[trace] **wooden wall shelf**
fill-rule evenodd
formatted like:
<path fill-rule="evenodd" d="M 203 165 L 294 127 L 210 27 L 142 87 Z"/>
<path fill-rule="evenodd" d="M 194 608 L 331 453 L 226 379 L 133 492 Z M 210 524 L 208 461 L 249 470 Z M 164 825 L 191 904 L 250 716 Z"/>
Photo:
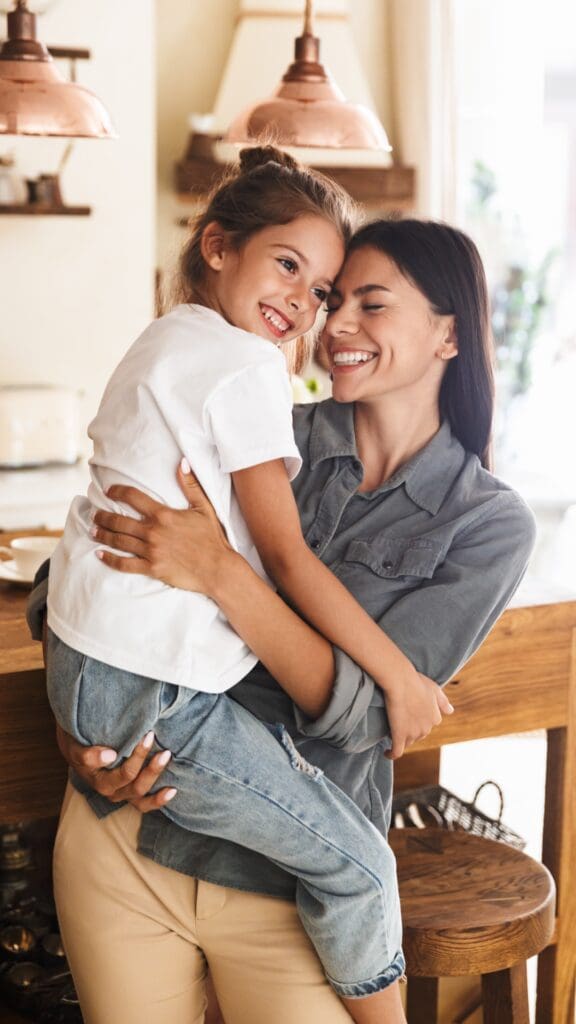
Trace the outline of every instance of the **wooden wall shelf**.
<path fill-rule="evenodd" d="M 73 61 L 78 59 L 85 60 L 91 59 L 91 53 L 90 49 L 86 48 L 63 46 L 48 46 L 46 47 L 53 58 L 58 59 L 68 59 Z M 5 41 L 4 39 L 0 39 L 0 47 Z"/>
<path fill-rule="evenodd" d="M 0 204 L 0 215 L 41 216 L 89 216 L 92 211 L 91 207 L 85 206 L 69 206 L 58 204 L 50 206 L 37 203 L 25 203 L 21 204 Z"/>
<path fill-rule="evenodd" d="M 49 46 L 47 48 L 52 56 L 58 59 L 60 58 L 73 60 L 80 59 L 89 60 L 91 57 L 91 53 L 90 49 L 73 47 Z"/>
<path fill-rule="evenodd" d="M 325 167 L 317 168 L 340 183 L 357 201 L 388 210 L 404 211 L 414 207 L 416 196 L 416 173 L 413 167 L 394 166 L 386 168 L 370 167 Z M 188 148 L 182 160 L 177 163 L 175 169 L 175 185 L 179 200 L 192 202 L 196 201 L 212 188 L 225 167 L 214 158 L 213 147 L 216 140 L 212 137 L 193 133 L 189 140 Z"/>
<path fill-rule="evenodd" d="M 74 61 L 78 59 L 85 60 L 91 59 L 91 49 L 85 48 L 62 46 L 46 46 L 51 56 L 56 59 L 67 59 Z M 0 47 L 5 41 L 4 39 L 0 39 Z"/>

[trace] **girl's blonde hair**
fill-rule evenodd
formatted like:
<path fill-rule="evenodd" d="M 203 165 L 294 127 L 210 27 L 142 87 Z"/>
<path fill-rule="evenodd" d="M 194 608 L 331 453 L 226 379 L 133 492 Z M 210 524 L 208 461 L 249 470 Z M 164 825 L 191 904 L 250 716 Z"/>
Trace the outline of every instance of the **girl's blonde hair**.
<path fill-rule="evenodd" d="M 205 209 L 191 222 L 192 233 L 180 256 L 174 290 L 174 301 L 182 303 L 203 302 L 206 265 L 201 250 L 202 235 L 207 226 L 215 221 L 224 229 L 232 246 L 239 249 L 257 232 L 269 226 L 288 223 L 302 215 L 319 215 L 333 224 L 346 247 L 351 238 L 358 218 L 355 203 L 343 188 L 322 174 L 299 165 L 292 157 L 272 146 L 260 146 L 242 150 L 240 154 L 240 164 L 227 172 L 209 196 Z M 283 348 L 291 372 L 299 372 L 310 358 L 313 342 L 307 337 L 287 343 Z"/>

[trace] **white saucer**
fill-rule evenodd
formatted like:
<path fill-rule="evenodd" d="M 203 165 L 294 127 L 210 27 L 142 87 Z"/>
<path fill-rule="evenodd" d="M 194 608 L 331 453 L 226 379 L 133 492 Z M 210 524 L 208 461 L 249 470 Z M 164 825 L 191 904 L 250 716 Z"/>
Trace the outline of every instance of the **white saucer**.
<path fill-rule="evenodd" d="M 26 585 L 30 586 L 33 582 L 35 573 L 30 575 L 26 573 L 21 573 L 17 568 L 15 560 L 4 561 L 0 560 L 0 580 L 5 580 L 22 585 Z"/>

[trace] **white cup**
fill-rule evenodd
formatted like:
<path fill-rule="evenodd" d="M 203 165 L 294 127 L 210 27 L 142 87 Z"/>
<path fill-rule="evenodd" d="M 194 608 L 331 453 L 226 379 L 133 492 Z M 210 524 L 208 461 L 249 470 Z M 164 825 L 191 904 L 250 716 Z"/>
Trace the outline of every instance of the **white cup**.
<path fill-rule="evenodd" d="M 58 537 L 36 536 L 17 538 L 11 541 L 9 546 L 0 547 L 0 553 L 9 555 L 14 562 L 17 572 L 24 577 L 32 578 L 40 566 L 53 552 L 59 541 Z"/>

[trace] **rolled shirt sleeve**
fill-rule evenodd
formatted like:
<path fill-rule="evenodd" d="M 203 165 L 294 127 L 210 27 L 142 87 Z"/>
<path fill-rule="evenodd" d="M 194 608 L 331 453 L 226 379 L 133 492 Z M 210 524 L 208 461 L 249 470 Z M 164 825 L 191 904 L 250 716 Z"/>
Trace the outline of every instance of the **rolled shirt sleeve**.
<path fill-rule="evenodd" d="M 399 598 L 379 620 L 380 626 L 408 657 L 417 670 L 441 684 L 446 683 L 477 649 L 509 602 L 523 577 L 535 540 L 535 517 L 514 491 L 502 491 L 494 499 L 487 514 L 481 510 L 476 521 L 462 532 L 431 579 Z M 347 750 L 363 750 L 389 737 L 389 728 L 383 693 L 366 672 L 341 651 L 336 651 L 336 674 L 332 697 L 322 716 L 312 722 L 297 708 L 296 719 L 302 733 Z"/>
<path fill-rule="evenodd" d="M 314 720 L 310 719 L 295 705 L 295 718 L 299 730 L 305 737 L 325 740 L 335 747 L 357 751 L 366 749 L 389 736 L 388 720 L 382 692 L 369 675 L 362 669 L 344 652 L 334 647 L 335 677 L 330 701 L 323 714 Z"/>

